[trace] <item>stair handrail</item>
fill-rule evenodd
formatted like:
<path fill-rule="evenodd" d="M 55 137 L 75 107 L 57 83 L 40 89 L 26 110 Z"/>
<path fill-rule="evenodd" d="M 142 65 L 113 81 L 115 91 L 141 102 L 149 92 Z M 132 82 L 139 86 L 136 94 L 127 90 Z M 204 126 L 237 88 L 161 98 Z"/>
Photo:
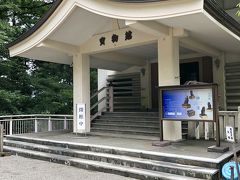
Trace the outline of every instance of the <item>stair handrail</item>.
<path fill-rule="evenodd" d="M 104 110 L 107 110 L 107 106 L 106 104 L 103 108 L 99 109 L 98 110 L 95 114 L 91 115 L 90 121 L 91 119 L 91 121 L 98 117 L 100 115 L 101 115 Z M 93 94 L 90 98 L 90 100 L 91 100 L 97 96 L 103 91 L 107 89 L 109 89 L 112 87 L 110 86 L 106 86 L 104 87 L 103 87 L 94 93 Z M 96 107 L 101 103 L 105 101 L 104 100 L 108 99 L 110 97 L 107 97 L 107 94 L 99 100 L 90 107 L 90 110 L 92 110 Z"/>
<path fill-rule="evenodd" d="M 107 86 L 103 87 L 94 93 L 93 92 L 93 96 L 92 94 L 90 98 L 91 100 L 99 94 L 104 90 L 109 88 L 110 87 L 105 87 Z"/>

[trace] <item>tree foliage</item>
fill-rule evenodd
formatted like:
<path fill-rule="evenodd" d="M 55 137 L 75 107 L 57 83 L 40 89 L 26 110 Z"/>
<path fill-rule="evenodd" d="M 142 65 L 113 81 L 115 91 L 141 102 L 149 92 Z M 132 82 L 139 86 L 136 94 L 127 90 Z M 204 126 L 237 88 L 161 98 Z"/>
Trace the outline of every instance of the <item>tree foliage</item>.
<path fill-rule="evenodd" d="M 240 16 L 240 3 L 237 4 L 238 9 L 237 14 L 236 12 L 237 16 Z"/>
<path fill-rule="evenodd" d="M 17 38 L 21 34 L 33 26 L 49 8 L 54 1 L 28 0 L 0 0 L 0 114 L 17 114 L 40 113 L 64 113 L 68 114 L 72 113 L 72 69 L 70 66 L 44 62 L 18 57 L 10 58 L 5 45 Z"/>

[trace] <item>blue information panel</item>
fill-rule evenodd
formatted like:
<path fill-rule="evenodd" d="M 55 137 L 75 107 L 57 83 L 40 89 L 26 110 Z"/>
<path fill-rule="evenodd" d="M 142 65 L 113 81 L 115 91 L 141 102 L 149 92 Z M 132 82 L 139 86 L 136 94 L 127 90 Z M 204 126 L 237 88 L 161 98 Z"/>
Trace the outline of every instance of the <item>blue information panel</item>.
<path fill-rule="evenodd" d="M 212 88 L 198 88 L 200 89 L 194 88 L 190 88 L 188 89 L 172 89 L 162 90 L 162 118 L 164 119 L 179 120 L 205 120 L 210 121 L 214 120 L 213 105 L 213 92 Z"/>

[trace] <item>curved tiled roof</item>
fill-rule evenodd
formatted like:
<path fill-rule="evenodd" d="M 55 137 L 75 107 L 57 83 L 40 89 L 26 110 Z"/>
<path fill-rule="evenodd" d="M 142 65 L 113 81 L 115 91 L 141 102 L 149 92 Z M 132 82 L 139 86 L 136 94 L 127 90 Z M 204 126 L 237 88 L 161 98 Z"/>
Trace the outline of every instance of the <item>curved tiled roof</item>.
<path fill-rule="evenodd" d="M 219 6 L 217 1 L 215 0 L 204 0 L 204 10 L 207 12 L 219 22 L 230 30 L 234 33 L 240 37 L 240 24 L 234 19 L 229 15 Z M 8 48 L 13 46 L 30 36 L 47 21 L 47 20 L 54 12 L 63 1 L 64 0 L 55 0 L 55 1 L 52 6 L 46 14 L 31 28 L 27 31 L 21 35 L 15 40 L 7 45 Z M 113 0 L 111 1 L 115 1 L 127 3 L 145 3 L 161 1 L 168 1 L 166 0 Z"/>

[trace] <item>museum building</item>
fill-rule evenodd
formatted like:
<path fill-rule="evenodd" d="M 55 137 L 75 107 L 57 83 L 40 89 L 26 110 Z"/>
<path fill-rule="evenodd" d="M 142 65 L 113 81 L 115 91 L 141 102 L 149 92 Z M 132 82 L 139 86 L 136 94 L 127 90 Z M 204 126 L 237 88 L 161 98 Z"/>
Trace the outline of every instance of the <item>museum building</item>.
<path fill-rule="evenodd" d="M 24 57 L 44 61 L 71 65 L 73 69 L 73 85 L 74 115 L 73 132 L 77 133 L 116 134 L 140 136 L 159 137 L 158 127 L 154 127 L 155 122 L 132 124 L 127 123 L 137 114 L 149 118 L 158 116 L 159 104 L 159 87 L 177 85 L 182 85 L 189 81 L 194 81 L 208 83 L 214 83 L 218 84 L 219 104 L 219 110 L 236 110 L 240 103 L 240 29 L 239 18 L 235 16 L 236 8 L 229 1 L 203 0 L 132 0 L 104 0 L 100 1 L 94 0 L 56 0 L 52 7 L 36 25 L 13 42 L 9 44 L 10 55 Z M 180 121 L 164 121 L 163 126 L 165 139 L 174 141 L 182 139 L 187 133 L 187 125 Z M 90 68 L 98 68 L 98 92 L 90 92 Z M 79 127 L 77 113 L 79 104 L 84 106 L 84 128 Z M 115 112 L 115 121 L 97 121 L 104 115 L 112 116 Z M 127 120 L 125 124 L 116 120 L 120 118 Z M 99 101 L 90 103 L 92 99 L 97 96 Z"/>

